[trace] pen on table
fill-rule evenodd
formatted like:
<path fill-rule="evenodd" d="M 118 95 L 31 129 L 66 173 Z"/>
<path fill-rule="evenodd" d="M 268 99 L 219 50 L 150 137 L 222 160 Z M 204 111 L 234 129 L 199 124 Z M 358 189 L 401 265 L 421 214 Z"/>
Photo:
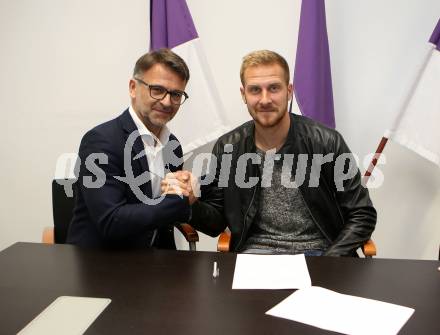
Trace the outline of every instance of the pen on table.
<path fill-rule="evenodd" d="M 215 263 L 214 261 L 213 266 L 213 278 L 217 278 L 219 275 L 219 268 L 216 261 Z"/>

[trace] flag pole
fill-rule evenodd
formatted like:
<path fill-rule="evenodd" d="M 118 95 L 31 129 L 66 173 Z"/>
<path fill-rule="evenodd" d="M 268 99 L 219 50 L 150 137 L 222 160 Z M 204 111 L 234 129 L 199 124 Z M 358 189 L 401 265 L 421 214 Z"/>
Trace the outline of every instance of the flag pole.
<path fill-rule="evenodd" d="M 371 176 L 372 172 L 374 169 L 388 141 L 388 138 L 384 136 L 381 140 L 371 161 L 367 170 L 366 170 L 364 175 L 362 179 L 362 183 L 365 187 L 366 186 L 370 176 Z"/>
<path fill-rule="evenodd" d="M 407 96 L 401 109 L 399 114 L 394 123 L 393 130 L 392 132 L 388 131 L 384 134 L 386 135 L 382 138 L 378 146 L 375 154 L 369 166 L 362 179 L 363 184 L 365 187 L 376 165 L 379 158 L 382 153 L 387 142 L 389 137 L 395 133 L 396 129 L 399 129 L 402 119 L 407 111 L 409 104 L 410 100 L 412 99 L 417 87 L 419 86 L 422 79 L 424 73 L 430 61 L 432 54 L 432 50 L 427 53 L 423 62 L 412 85 L 410 92 Z M 440 50 L 440 18 L 429 40 L 430 44 L 431 42 L 437 50 Z"/>

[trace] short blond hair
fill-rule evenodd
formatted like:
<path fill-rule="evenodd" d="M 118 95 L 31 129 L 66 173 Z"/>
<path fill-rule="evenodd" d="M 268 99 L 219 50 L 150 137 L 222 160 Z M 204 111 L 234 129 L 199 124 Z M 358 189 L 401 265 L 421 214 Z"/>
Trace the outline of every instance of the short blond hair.
<path fill-rule="evenodd" d="M 290 73 L 289 66 L 286 60 L 282 56 L 277 53 L 273 51 L 267 50 L 258 50 L 250 53 L 243 57 L 242 64 L 240 70 L 240 76 L 241 82 L 243 86 L 245 85 L 244 78 L 244 74 L 246 70 L 250 67 L 263 65 L 267 65 L 276 64 L 280 65 L 284 72 L 284 76 L 285 78 L 286 84 L 289 84 L 290 77 Z"/>

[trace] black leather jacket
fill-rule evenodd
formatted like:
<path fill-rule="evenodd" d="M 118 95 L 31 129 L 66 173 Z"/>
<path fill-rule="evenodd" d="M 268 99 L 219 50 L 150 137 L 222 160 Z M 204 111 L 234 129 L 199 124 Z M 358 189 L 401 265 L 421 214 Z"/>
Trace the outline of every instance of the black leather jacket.
<path fill-rule="evenodd" d="M 370 238 L 376 223 L 376 213 L 369 196 L 368 190 L 361 185 L 361 176 L 353 159 L 351 166 L 348 158 L 354 157 L 339 133 L 305 117 L 291 114 L 291 123 L 287 139 L 281 151 L 282 154 L 293 155 L 292 174 L 296 182 L 301 181 L 301 177 L 294 174 L 305 170 L 303 182 L 298 186 L 314 221 L 331 245 L 324 255 L 347 256 L 357 255 L 355 250 Z M 247 156 L 240 158 L 243 154 L 256 152 L 254 136 L 254 122 L 250 121 L 222 136 L 216 143 L 212 151 L 217 161 L 211 162 L 211 173 L 216 175 L 212 182 L 203 186 L 201 199 L 193 205 L 191 224 L 198 230 L 215 237 L 228 226 L 231 232 L 231 251 L 239 251 L 245 241 L 258 209 L 261 184 L 259 167 Z M 254 181 L 256 176 L 260 181 L 251 187 L 239 187 L 236 181 L 242 181 L 244 176 L 244 183 Z M 324 156 L 324 162 L 320 168 L 318 163 Z M 229 174 L 224 173 L 227 169 L 230 160 Z M 226 180 L 225 175 L 230 177 Z M 297 159 L 302 155 L 302 159 Z"/>

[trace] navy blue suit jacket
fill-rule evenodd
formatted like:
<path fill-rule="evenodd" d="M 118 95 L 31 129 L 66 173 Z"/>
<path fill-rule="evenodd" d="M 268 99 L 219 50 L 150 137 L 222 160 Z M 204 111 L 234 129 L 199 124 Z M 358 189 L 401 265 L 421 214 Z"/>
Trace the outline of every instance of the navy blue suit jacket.
<path fill-rule="evenodd" d="M 76 190 L 76 196 L 73 216 L 68 232 L 67 243 L 86 247 L 133 248 L 150 247 L 156 228 L 158 233 L 154 241 L 155 246 L 168 248 L 175 248 L 173 233 L 173 223 L 187 221 L 190 213 L 188 198 L 175 195 L 167 195 L 158 203 L 153 205 L 142 202 L 127 182 L 114 177 L 126 177 L 124 166 L 124 148 L 129 137 L 134 131 L 138 135 L 137 127 L 127 109 L 124 113 L 115 119 L 99 125 L 86 133 L 82 139 L 79 150 L 80 165 L 78 180 L 75 184 Z M 174 136 L 170 134 L 170 141 L 163 149 L 165 168 L 165 172 L 180 170 L 183 164 L 181 147 Z M 134 178 L 148 170 L 148 163 L 145 155 L 139 158 L 135 157 L 145 149 L 140 136 L 136 136 L 131 151 L 130 163 Z M 151 183 L 149 181 L 138 187 L 141 193 L 151 199 L 152 197 Z M 106 178 L 102 186 L 95 188 L 85 186 L 88 180 L 94 182 Z M 94 156 L 90 155 L 95 153 L 103 154 L 109 159 L 100 161 Z M 90 156 L 88 167 L 85 160 Z M 95 168 L 91 167 L 90 161 L 95 164 Z"/>

